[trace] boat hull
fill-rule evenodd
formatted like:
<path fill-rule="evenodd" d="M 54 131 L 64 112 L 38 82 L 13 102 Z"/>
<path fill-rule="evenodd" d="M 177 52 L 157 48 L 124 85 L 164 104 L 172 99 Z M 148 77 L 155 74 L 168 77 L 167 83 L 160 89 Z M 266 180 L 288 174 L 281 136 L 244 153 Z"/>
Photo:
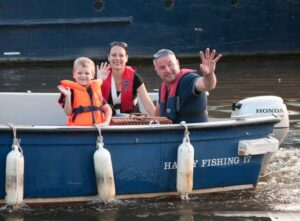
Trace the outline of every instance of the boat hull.
<path fill-rule="evenodd" d="M 38 202 L 48 203 L 68 201 L 84 201 L 96 195 L 97 191 L 93 161 L 93 155 L 96 148 L 96 143 L 98 132 L 95 128 L 45 127 L 23 127 L 17 127 L 17 133 L 23 149 L 25 162 L 24 191 L 24 199 L 31 203 Z M 115 180 L 117 197 L 122 198 L 165 195 L 172 195 L 176 190 L 176 171 L 177 149 L 183 139 L 184 129 L 181 125 L 159 126 L 111 126 L 102 130 L 105 146 L 111 154 Z M 195 191 L 201 192 L 227 190 L 237 188 L 248 188 L 257 184 L 263 162 L 263 155 L 249 156 L 238 156 L 238 145 L 240 140 L 248 140 L 267 137 L 271 134 L 275 120 L 275 118 L 256 122 L 252 119 L 248 122 L 241 122 L 234 120 L 189 125 L 191 142 L 195 149 L 193 186 Z M 0 200 L 5 198 L 5 157 L 11 149 L 13 136 L 10 128 L 4 126 L 0 128 Z"/>

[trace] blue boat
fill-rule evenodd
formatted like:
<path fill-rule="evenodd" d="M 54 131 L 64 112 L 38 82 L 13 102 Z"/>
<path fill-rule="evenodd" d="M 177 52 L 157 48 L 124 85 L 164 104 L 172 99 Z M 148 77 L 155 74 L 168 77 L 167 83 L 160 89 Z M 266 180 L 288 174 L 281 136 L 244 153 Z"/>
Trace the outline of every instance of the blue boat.
<path fill-rule="evenodd" d="M 3 106 L 0 119 L 0 203 L 5 203 L 5 184 L 6 158 L 11 149 L 14 136 L 12 128 L 7 125 L 8 122 L 14 122 L 16 131 L 16 137 L 20 139 L 25 162 L 24 181 L 24 202 L 32 204 L 85 202 L 97 199 L 97 187 L 93 159 L 93 155 L 96 149 L 96 142 L 100 132 L 94 127 L 65 127 L 65 117 L 63 111 L 56 103 L 58 94 L 26 93 L 0 93 L 0 99 Z M 193 190 L 191 194 L 251 188 L 255 188 L 258 182 L 259 177 L 271 154 L 278 149 L 278 140 L 270 136 L 274 134 L 274 125 L 280 123 L 280 118 L 274 115 L 260 116 L 248 116 L 243 115 L 228 119 L 221 119 L 203 123 L 186 124 L 190 135 L 190 141 L 194 148 L 193 174 Z M 108 126 L 102 128 L 101 133 L 104 139 L 104 145 L 111 155 L 115 184 L 116 198 L 122 199 L 126 198 L 149 197 L 172 195 L 179 195 L 176 191 L 177 151 L 183 140 L 185 128 L 179 124 L 153 124 L 147 125 Z M 247 105 L 242 102 L 236 106 Z M 15 104 L 19 104 L 18 109 Z"/>
<path fill-rule="evenodd" d="M 46 61 L 73 60 L 80 55 L 98 59 L 106 57 L 108 44 L 112 41 L 126 41 L 129 46 L 129 53 L 132 58 L 140 58 L 149 57 L 157 50 L 161 48 L 169 48 L 173 50 L 180 56 L 198 56 L 198 51 L 207 47 L 214 48 L 226 55 L 268 55 L 299 54 L 300 50 L 299 36 L 300 18 L 300 0 L 253 1 L 243 0 L 231 0 L 197 1 L 193 0 L 177 1 L 173 0 L 145 1 L 136 0 L 126 1 L 116 0 L 112 1 L 100 0 L 91 0 L 83 1 L 77 0 L 69 1 L 65 0 L 37 1 L 1 0 L 0 5 L 0 61 Z"/>

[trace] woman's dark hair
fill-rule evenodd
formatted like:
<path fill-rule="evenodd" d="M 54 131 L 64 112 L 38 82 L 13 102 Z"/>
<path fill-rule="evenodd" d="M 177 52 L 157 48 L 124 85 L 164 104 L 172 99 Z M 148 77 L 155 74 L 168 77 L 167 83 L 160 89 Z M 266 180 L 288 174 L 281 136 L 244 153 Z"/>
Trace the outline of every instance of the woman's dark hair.
<path fill-rule="evenodd" d="M 111 49 L 115 46 L 118 46 L 123 48 L 126 52 L 127 55 L 128 53 L 128 47 L 127 43 L 123 42 L 119 42 L 116 41 L 112 42 L 111 42 L 109 46 L 108 54 L 110 54 Z"/>

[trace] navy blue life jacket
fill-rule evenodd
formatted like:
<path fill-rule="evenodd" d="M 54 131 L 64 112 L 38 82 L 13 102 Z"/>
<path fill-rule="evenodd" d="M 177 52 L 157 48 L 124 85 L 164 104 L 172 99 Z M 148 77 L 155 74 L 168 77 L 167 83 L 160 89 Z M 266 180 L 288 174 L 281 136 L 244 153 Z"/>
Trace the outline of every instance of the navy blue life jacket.
<path fill-rule="evenodd" d="M 192 104 L 188 107 L 188 111 L 182 111 L 180 108 L 180 102 L 178 94 L 177 96 L 177 91 L 179 83 L 183 76 L 189 73 L 195 73 L 195 70 L 187 69 L 182 69 L 176 79 L 172 84 L 168 92 L 167 85 L 163 82 L 160 89 L 160 115 L 165 116 L 169 119 L 173 121 L 173 123 L 180 123 L 181 120 L 185 120 L 187 123 L 198 122 L 204 122 L 208 121 L 207 113 L 206 108 L 207 102 L 206 93 L 202 91 L 196 103 L 197 104 Z"/>

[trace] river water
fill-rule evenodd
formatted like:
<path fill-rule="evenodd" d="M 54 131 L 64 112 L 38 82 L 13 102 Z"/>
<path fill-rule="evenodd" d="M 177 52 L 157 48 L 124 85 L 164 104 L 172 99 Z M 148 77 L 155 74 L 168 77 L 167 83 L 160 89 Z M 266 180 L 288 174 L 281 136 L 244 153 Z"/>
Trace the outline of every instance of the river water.
<path fill-rule="evenodd" d="M 80 220 L 115 221 L 119 220 L 128 221 L 172 220 L 187 221 L 199 220 L 203 221 L 236 220 L 254 221 L 283 220 L 300 220 L 300 88 L 300 57 L 292 56 L 284 58 L 276 57 L 241 58 L 235 59 L 223 58 L 217 66 L 218 85 L 216 89 L 210 92 L 209 99 L 209 114 L 213 117 L 229 117 L 232 102 L 251 96 L 268 95 L 276 95 L 283 98 L 289 111 L 290 123 L 290 130 L 287 137 L 281 145 L 279 151 L 274 154 L 265 175 L 261 177 L 256 190 L 247 190 L 205 194 L 192 196 L 189 201 L 182 201 L 177 197 L 164 197 L 152 199 L 126 200 L 115 201 L 109 204 L 93 203 L 69 206 L 31 207 L 26 205 L 19 209 L 12 209 L 4 206 L 0 208 L 0 220 L 15 221 L 34 220 L 38 221 L 47 220 L 59 220 L 63 221 Z M 0 92 L 22 92 L 26 91 L 39 92 L 57 92 L 56 87 L 61 79 L 71 79 L 71 63 L 48 64 L 41 64 L 19 65 L 13 64 L 1 64 L 0 71 Z M 159 80 L 153 69 L 151 62 L 137 62 L 136 68 L 143 78 L 149 91 L 157 89 L 159 85 Z M 197 59 L 183 61 L 181 67 L 199 69 Z"/>

